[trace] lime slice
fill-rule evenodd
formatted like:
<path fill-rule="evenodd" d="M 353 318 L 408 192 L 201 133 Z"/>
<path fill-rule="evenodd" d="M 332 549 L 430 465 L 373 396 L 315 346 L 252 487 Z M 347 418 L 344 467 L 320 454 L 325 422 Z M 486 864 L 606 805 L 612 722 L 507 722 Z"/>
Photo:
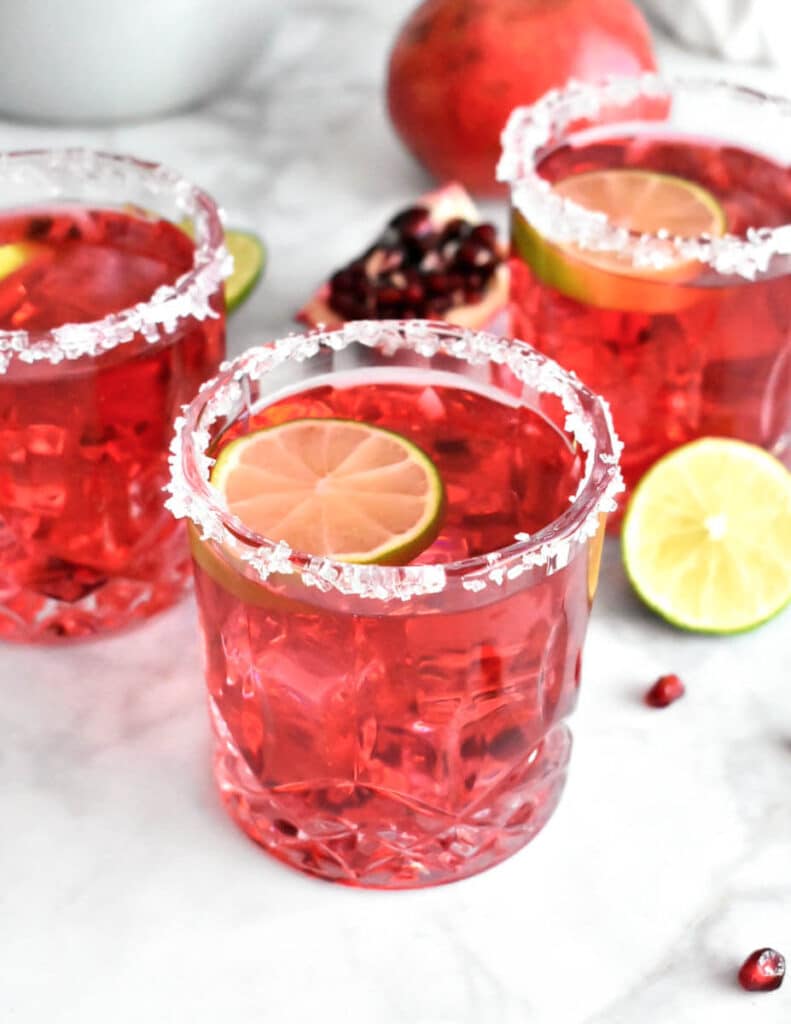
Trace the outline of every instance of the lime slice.
<path fill-rule="evenodd" d="M 0 245 L 0 280 L 5 279 L 23 266 L 50 254 L 52 250 L 40 243 L 19 241 Z"/>
<path fill-rule="evenodd" d="M 416 445 L 394 432 L 355 421 L 331 418 L 294 420 L 239 437 L 220 452 L 209 480 L 224 496 L 228 509 L 252 531 L 274 541 L 284 541 L 296 550 L 353 563 L 405 564 L 430 545 L 438 532 L 443 504 L 443 486 L 435 465 Z"/>
<path fill-rule="evenodd" d="M 260 239 L 254 234 L 237 230 L 227 230 L 225 234 L 226 245 L 234 259 L 234 269 L 225 283 L 226 307 L 228 313 L 233 311 L 247 299 L 260 279 L 262 274 L 266 256 L 265 249 Z"/>
<path fill-rule="evenodd" d="M 231 313 L 247 299 L 261 278 L 266 258 L 265 248 L 260 238 L 255 234 L 234 229 L 227 229 L 224 234 L 225 246 L 232 255 L 234 264 L 232 273 L 225 282 L 226 313 Z M 191 220 L 183 220 L 179 225 L 184 232 L 194 238 L 194 228 Z"/>
<path fill-rule="evenodd" d="M 681 628 L 711 633 L 731 633 L 749 629 L 772 617 L 791 600 L 791 475 L 779 461 L 758 446 L 723 438 L 704 438 L 679 448 L 656 463 L 637 486 L 628 505 L 622 529 L 622 548 L 626 572 L 639 596 L 657 613 Z"/>
<path fill-rule="evenodd" d="M 544 238 L 515 210 L 512 231 L 514 249 L 530 266 L 541 280 L 568 296 L 598 307 L 647 312 L 671 312 L 697 301 L 703 290 L 687 284 L 698 274 L 700 267 L 696 261 L 679 260 L 661 269 L 643 267 L 635 270 L 630 261 L 613 252 L 595 252 L 572 245 L 558 246 Z M 676 176 L 634 169 L 607 169 L 570 176 L 552 186 L 556 193 L 587 209 L 604 213 L 610 222 L 633 232 L 655 234 L 662 230 L 681 237 L 721 236 L 727 228 L 725 212 L 712 194 L 696 183 Z"/>

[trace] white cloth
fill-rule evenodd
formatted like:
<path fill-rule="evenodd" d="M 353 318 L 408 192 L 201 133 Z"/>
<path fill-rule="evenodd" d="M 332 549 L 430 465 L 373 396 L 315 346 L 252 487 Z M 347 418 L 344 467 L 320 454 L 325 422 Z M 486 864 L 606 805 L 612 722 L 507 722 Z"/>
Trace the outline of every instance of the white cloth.
<path fill-rule="evenodd" d="M 791 0 L 639 0 L 651 19 L 691 47 L 735 61 L 769 63 L 786 70 L 791 70 Z"/>

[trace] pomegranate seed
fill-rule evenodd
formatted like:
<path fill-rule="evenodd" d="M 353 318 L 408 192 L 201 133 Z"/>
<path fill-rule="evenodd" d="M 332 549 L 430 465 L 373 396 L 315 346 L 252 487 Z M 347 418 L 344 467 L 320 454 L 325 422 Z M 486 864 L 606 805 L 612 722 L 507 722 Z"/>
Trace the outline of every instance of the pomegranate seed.
<path fill-rule="evenodd" d="M 433 295 L 441 295 L 445 294 L 449 291 L 448 278 L 446 274 L 433 272 L 425 275 L 425 285 L 428 292 Z"/>
<path fill-rule="evenodd" d="M 476 243 L 471 240 L 467 240 L 461 244 L 456 255 L 456 262 L 463 267 L 480 268 L 491 266 L 498 258 L 488 248 Z"/>
<path fill-rule="evenodd" d="M 470 234 L 470 240 L 480 244 L 489 250 L 494 251 L 496 247 L 496 230 L 493 224 L 489 223 L 482 223 L 474 227 Z"/>
<path fill-rule="evenodd" d="M 426 304 L 426 308 L 429 315 L 442 315 L 451 307 L 452 303 L 450 296 L 442 295 L 437 295 L 428 300 Z"/>
<path fill-rule="evenodd" d="M 414 282 L 408 284 L 404 290 L 404 297 L 406 301 L 419 305 L 424 300 L 424 290 L 419 282 Z"/>
<path fill-rule="evenodd" d="M 453 218 L 445 224 L 442 230 L 440 238 L 440 244 L 450 241 L 457 241 L 465 239 L 470 233 L 472 226 L 467 221 L 462 218 Z"/>
<path fill-rule="evenodd" d="M 776 990 L 781 986 L 785 973 L 785 959 L 782 954 L 771 948 L 763 948 L 755 951 L 746 959 L 739 970 L 738 979 L 740 984 L 745 990 L 753 992 L 763 992 Z"/>
<path fill-rule="evenodd" d="M 645 696 L 645 703 L 652 707 L 659 708 L 666 707 L 683 696 L 685 692 L 685 686 L 679 677 L 674 674 L 669 674 L 660 677 L 647 692 Z"/>
<path fill-rule="evenodd" d="M 429 210 L 425 207 L 415 206 L 406 209 L 395 215 L 390 221 L 388 226 L 396 230 L 403 239 L 413 239 L 429 230 L 431 225 Z"/>
<path fill-rule="evenodd" d="M 444 264 L 441 257 L 437 251 L 428 251 L 421 259 L 419 265 L 419 271 L 426 273 L 433 273 L 439 271 L 443 268 Z"/>
<path fill-rule="evenodd" d="M 403 292 L 398 287 L 388 286 L 384 286 L 379 289 L 378 294 L 378 300 L 381 305 L 396 305 L 403 299 Z"/>

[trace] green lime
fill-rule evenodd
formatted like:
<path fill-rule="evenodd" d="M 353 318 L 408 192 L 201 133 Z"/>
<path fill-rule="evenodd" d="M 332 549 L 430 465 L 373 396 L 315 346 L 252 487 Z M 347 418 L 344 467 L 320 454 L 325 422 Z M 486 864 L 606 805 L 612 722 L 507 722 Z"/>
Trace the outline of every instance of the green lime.
<path fill-rule="evenodd" d="M 700 290 L 691 283 L 701 269 L 697 261 L 679 260 L 661 269 L 646 267 L 635 268 L 616 253 L 553 243 L 542 236 L 515 210 L 512 228 L 513 246 L 540 279 L 569 297 L 602 308 L 659 313 L 676 311 L 700 298 Z M 727 228 L 724 211 L 714 196 L 697 183 L 675 176 L 644 170 L 619 168 L 593 171 L 570 176 L 552 185 L 556 193 L 587 209 L 604 213 L 611 223 L 634 232 L 654 234 L 665 230 L 671 235 L 692 238 L 705 234 L 719 237 Z"/>
<path fill-rule="evenodd" d="M 209 481 L 223 495 L 228 509 L 252 531 L 273 541 L 284 541 L 295 550 L 357 564 L 406 564 L 431 544 L 439 529 L 444 502 L 444 490 L 438 471 L 426 454 L 411 441 L 392 431 L 353 420 L 322 418 L 293 420 L 239 437 L 220 452 Z"/>
<path fill-rule="evenodd" d="M 736 440 L 712 437 L 689 443 L 662 458 L 645 475 L 629 500 L 622 528 L 622 551 L 627 574 L 641 600 L 669 622 L 688 630 L 726 634 L 750 629 L 776 615 L 791 599 L 791 474 L 777 459 L 759 447 Z"/>
<path fill-rule="evenodd" d="M 231 274 L 225 282 L 226 313 L 231 313 L 247 299 L 261 278 L 266 259 L 266 250 L 260 238 L 256 234 L 235 229 L 227 229 L 224 236 L 225 244 L 233 259 L 234 266 Z M 194 234 L 194 228 L 191 220 L 183 220 L 179 225 L 182 230 L 192 238 Z"/>
<path fill-rule="evenodd" d="M 247 299 L 261 278 L 266 257 L 265 249 L 260 238 L 251 233 L 230 229 L 225 234 L 226 245 L 234 259 L 234 269 L 225 283 L 226 307 L 229 314 Z"/>

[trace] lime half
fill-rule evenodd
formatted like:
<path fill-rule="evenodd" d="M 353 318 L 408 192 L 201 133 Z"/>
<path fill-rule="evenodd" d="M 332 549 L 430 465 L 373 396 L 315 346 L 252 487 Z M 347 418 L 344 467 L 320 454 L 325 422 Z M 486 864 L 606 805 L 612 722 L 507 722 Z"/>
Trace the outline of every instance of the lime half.
<path fill-rule="evenodd" d="M 220 452 L 209 480 L 223 495 L 228 507 L 250 530 L 273 541 L 284 541 L 296 550 L 353 563 L 406 564 L 431 544 L 439 529 L 444 497 L 442 482 L 432 461 L 414 443 L 394 432 L 356 421 L 329 418 L 294 420 L 239 437 Z"/>
<path fill-rule="evenodd" d="M 645 267 L 637 268 L 617 253 L 593 250 L 572 245 L 557 245 L 543 238 L 516 210 L 512 230 L 514 248 L 541 280 L 570 297 L 603 308 L 649 312 L 672 312 L 698 299 L 698 288 L 688 285 L 701 269 L 696 261 L 678 260 L 660 269 Z M 636 233 L 655 234 L 664 230 L 675 237 L 694 238 L 704 235 L 721 236 L 727 228 L 725 213 L 715 197 L 699 184 L 680 177 L 645 170 L 620 168 L 594 171 L 573 175 L 554 184 L 553 191 L 587 209 L 605 214 L 610 223 Z"/>
<path fill-rule="evenodd" d="M 657 613 L 675 625 L 690 630 L 715 633 L 732 633 L 749 629 L 776 615 L 791 599 L 791 475 L 779 461 L 759 447 L 739 441 L 711 437 L 690 443 L 665 456 L 645 475 L 629 500 L 622 529 L 622 548 L 626 572 L 639 596 Z"/>

